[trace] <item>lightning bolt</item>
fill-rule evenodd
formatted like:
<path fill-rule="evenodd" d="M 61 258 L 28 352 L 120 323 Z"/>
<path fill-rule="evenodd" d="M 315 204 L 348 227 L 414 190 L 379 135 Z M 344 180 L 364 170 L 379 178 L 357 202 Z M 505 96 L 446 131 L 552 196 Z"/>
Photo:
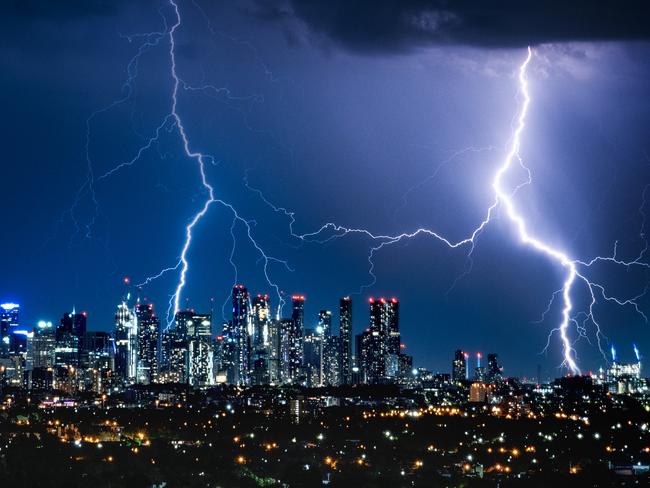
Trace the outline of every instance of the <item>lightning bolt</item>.
<path fill-rule="evenodd" d="M 61 219 L 61 224 L 65 215 L 70 215 L 76 230 L 75 235 L 81 231 L 82 225 L 76 217 L 76 211 L 86 196 L 90 196 L 94 211 L 85 227 L 85 238 L 92 238 L 92 229 L 99 214 L 99 204 L 94 187 L 124 169 L 137 163 L 145 153 L 157 144 L 164 132 L 169 133 L 176 132 L 180 139 L 184 155 L 196 163 L 199 172 L 202 191 L 206 196 L 201 206 L 185 226 L 183 243 L 177 259 L 173 264 L 142 280 L 136 287 L 141 288 L 169 273 L 178 272 L 178 280 L 168 302 L 167 315 L 167 327 L 171 326 L 175 314 L 180 308 L 183 292 L 187 284 L 190 265 L 188 254 L 191 248 L 195 230 L 214 204 L 220 205 L 232 214 L 232 224 L 230 229 L 233 240 L 230 262 L 235 270 L 235 280 L 238 273 L 233 259 L 236 243 L 235 228 L 238 223 L 243 225 L 246 236 L 260 257 L 264 276 L 268 284 L 278 295 L 278 315 L 285 301 L 278 284 L 271 278 L 270 267 L 271 263 L 279 264 L 289 271 L 293 271 L 286 260 L 269 255 L 256 240 L 253 234 L 253 227 L 256 222 L 241 215 L 233 204 L 216 197 L 214 187 L 209 181 L 206 166 L 211 163 L 216 166 L 217 162 L 213 156 L 192 148 L 189 136 L 178 110 L 181 89 L 188 92 L 198 92 L 213 99 L 223 95 L 227 100 L 250 101 L 252 105 L 263 100 L 259 95 L 241 96 L 234 95 L 228 87 L 218 87 L 205 83 L 197 87 L 186 83 L 179 74 L 176 57 L 176 35 L 182 24 L 181 12 L 176 0 L 168 0 L 168 4 L 173 12 L 174 22 L 169 26 L 166 16 L 160 12 L 165 28 L 159 32 L 120 36 L 131 42 L 135 39 L 143 40 L 126 68 L 127 76 L 121 97 L 91 114 L 86 122 L 85 157 L 87 170 L 85 180 L 75 194 L 71 208 L 65 212 Z M 169 111 L 148 138 L 134 131 L 145 140 L 143 144 L 130 159 L 120 162 L 101 174 L 97 174 L 91 156 L 91 130 L 93 119 L 132 99 L 134 95 L 140 58 L 148 51 L 158 46 L 164 38 L 168 39 L 169 72 L 172 82 Z M 264 64 L 265 73 L 269 76 L 273 75 Z M 203 10 L 195 2 L 194 4 L 205 17 Z M 255 50 L 256 62 L 261 62 Z M 214 36 L 213 28 L 209 25 L 210 29 Z M 230 39 L 239 43 L 244 41 Z M 252 49 L 252 45 L 245 44 Z"/>
<path fill-rule="evenodd" d="M 172 324 L 174 314 L 179 311 L 182 298 L 182 293 L 187 283 L 187 275 L 190 265 L 187 256 L 192 243 L 194 229 L 206 215 L 211 205 L 217 203 L 231 211 L 233 215 L 233 223 L 231 227 L 231 234 L 233 235 L 235 223 L 239 222 L 244 225 L 248 239 L 259 254 L 263 262 L 263 272 L 267 282 L 275 291 L 279 299 L 279 311 L 284 301 L 278 284 L 270 278 L 269 264 L 273 262 L 283 265 L 288 271 L 294 271 L 286 261 L 267 254 L 254 237 L 252 231 L 253 221 L 243 218 L 232 204 L 215 197 L 215 189 L 209 181 L 206 172 L 206 161 L 214 161 L 213 157 L 191 148 L 189 137 L 178 111 L 178 96 L 180 87 L 191 90 L 207 90 L 219 92 L 225 90 L 206 85 L 196 88 L 190 86 L 183 82 L 177 71 L 175 34 L 180 27 L 182 22 L 180 10 L 175 0 L 169 0 L 175 15 L 175 22 L 169 31 L 169 47 L 170 73 L 173 80 L 171 115 L 174 121 L 180 137 L 185 155 L 196 162 L 199 170 L 202 186 L 207 196 L 202 206 L 185 227 L 185 237 L 176 266 L 164 270 L 154 277 L 148 278 L 144 281 L 149 282 L 167 271 L 175 270 L 180 268 L 179 277 L 175 290 L 170 299 L 167 314 L 168 328 Z M 235 239 L 233 239 L 233 253 L 235 244 Z M 233 264 L 231 252 L 230 262 Z"/>

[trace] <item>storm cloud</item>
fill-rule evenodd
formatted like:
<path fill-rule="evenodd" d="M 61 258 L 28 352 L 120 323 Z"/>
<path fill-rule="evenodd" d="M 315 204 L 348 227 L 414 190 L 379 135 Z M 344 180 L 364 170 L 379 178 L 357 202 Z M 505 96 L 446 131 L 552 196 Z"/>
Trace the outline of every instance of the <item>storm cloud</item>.
<path fill-rule="evenodd" d="M 294 15 L 305 22 L 312 31 L 351 51 L 372 53 L 403 52 L 430 45 L 463 45 L 502 48 L 518 47 L 553 42 L 573 41 L 638 40 L 650 38 L 649 3 L 641 0 L 617 1 L 594 1 L 590 0 L 529 2 L 511 0 L 481 1 L 407 0 L 333 0 L 325 2 L 320 0 L 290 0 Z M 286 20 L 286 9 L 272 8 L 265 2 L 257 11 L 261 17 L 270 18 L 273 12 L 281 12 L 278 20 Z"/>

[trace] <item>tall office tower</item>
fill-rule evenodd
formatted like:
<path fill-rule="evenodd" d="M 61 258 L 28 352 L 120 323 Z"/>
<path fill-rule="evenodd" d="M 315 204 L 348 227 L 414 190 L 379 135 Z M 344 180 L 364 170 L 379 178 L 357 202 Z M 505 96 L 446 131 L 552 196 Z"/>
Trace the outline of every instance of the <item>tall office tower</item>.
<path fill-rule="evenodd" d="M 222 323 L 221 344 L 220 373 L 221 374 L 225 375 L 225 382 L 229 384 L 235 384 L 235 374 L 236 370 L 235 365 L 236 352 L 232 321 Z"/>
<path fill-rule="evenodd" d="M 489 383 L 497 383 L 501 381 L 503 373 L 503 369 L 499 362 L 498 358 L 498 354 L 494 353 L 489 353 L 487 357 L 487 363 L 488 361 L 486 378 Z"/>
<path fill-rule="evenodd" d="M 400 354 L 399 359 L 399 373 L 398 375 L 400 383 L 408 385 L 414 381 L 413 366 L 413 356 L 406 354 Z"/>
<path fill-rule="evenodd" d="M 481 365 L 481 362 L 482 356 L 480 352 L 477 352 L 476 357 L 476 362 L 477 360 L 475 371 L 474 379 L 477 381 L 481 382 L 485 381 L 486 377 L 486 372 L 485 367 Z"/>
<path fill-rule="evenodd" d="M 27 347 L 27 351 L 26 370 L 33 370 L 39 368 L 50 368 L 54 367 L 56 342 L 54 334 L 54 330 L 51 322 L 40 321 L 30 338 L 28 336 Z"/>
<path fill-rule="evenodd" d="M 227 370 L 225 362 L 226 342 L 224 335 L 220 334 L 214 337 L 212 342 L 213 356 L 213 371 L 215 384 L 222 384 L 227 382 Z"/>
<path fill-rule="evenodd" d="M 251 346 L 250 366 L 251 372 L 251 383 L 257 385 L 266 384 L 270 383 L 270 346 L 269 329 L 270 317 L 269 296 L 265 294 L 259 294 L 253 298 L 252 307 L 252 335 L 250 340 Z"/>
<path fill-rule="evenodd" d="M 332 335 L 332 312 L 328 310 L 321 310 L 319 313 L 317 331 L 321 337 L 321 385 L 339 385 L 339 371 L 340 365 L 336 364 L 340 359 L 339 351 L 340 343 L 337 337 Z"/>
<path fill-rule="evenodd" d="M 352 299 L 348 296 L 340 299 L 339 316 L 339 332 L 341 349 L 339 354 L 341 363 L 340 368 L 340 376 L 342 384 L 352 384 L 352 334 L 353 330 L 352 323 Z"/>
<path fill-rule="evenodd" d="M 452 364 L 452 381 L 456 382 L 461 381 L 466 379 L 467 362 L 466 355 L 462 350 L 456 350 Z"/>
<path fill-rule="evenodd" d="M 370 383 L 375 383 L 387 381 L 394 381 L 397 377 L 399 370 L 400 340 L 399 325 L 399 301 L 395 298 L 388 300 L 384 298 L 375 299 L 370 297 L 369 301 L 370 309 L 370 323 L 369 330 L 371 334 L 369 338 L 366 379 Z"/>
<path fill-rule="evenodd" d="M 141 303 L 136 303 L 135 312 L 137 322 L 138 336 L 137 382 L 143 384 L 149 384 L 157 382 L 159 367 L 159 348 L 160 320 L 155 314 L 153 308 L 153 304 Z"/>
<path fill-rule="evenodd" d="M 291 383 L 292 379 L 291 374 L 291 347 L 292 343 L 291 338 L 293 327 L 293 320 L 286 318 L 280 320 L 279 329 L 279 338 L 278 342 L 279 354 L 279 363 L 278 361 L 280 381 L 282 383 Z"/>
<path fill-rule="evenodd" d="M 65 313 L 59 324 L 55 332 L 56 345 L 55 352 L 55 362 L 56 366 L 65 368 L 70 367 L 78 368 L 79 364 L 80 356 L 83 350 L 83 340 L 86 330 L 86 312 L 79 314 L 74 311 L 71 313 Z"/>
<path fill-rule="evenodd" d="M 371 350 L 373 343 L 373 334 L 368 328 L 365 331 L 355 336 L 356 346 L 356 365 L 358 378 L 358 382 L 362 384 L 367 384 L 372 382 L 372 378 L 370 377 L 371 365 L 371 357 L 372 353 Z"/>
<path fill-rule="evenodd" d="M 0 305 L 0 355 L 8 355 L 9 351 L 9 346 L 11 334 L 13 330 L 17 330 L 19 326 L 19 321 L 20 305 L 15 303 L 5 303 Z"/>
<path fill-rule="evenodd" d="M 273 384 L 279 384 L 281 381 L 281 348 L 282 326 L 282 321 L 275 319 L 271 319 L 269 322 L 269 328 L 268 339 L 269 343 L 268 348 L 268 358 L 269 382 Z"/>
<path fill-rule="evenodd" d="M 209 341 L 198 339 L 190 339 L 189 344 L 188 356 L 189 362 L 189 382 L 192 387 L 200 387 L 209 386 L 214 384 L 213 360 L 213 351 L 211 343 Z"/>
<path fill-rule="evenodd" d="M 267 347 L 269 340 L 269 330 L 270 314 L 269 295 L 265 294 L 258 294 L 253 300 L 252 305 L 253 332 L 251 340 L 252 347 L 253 349 Z"/>
<path fill-rule="evenodd" d="M 200 387 L 213 385 L 215 377 L 213 369 L 214 363 L 213 355 L 212 332 L 212 314 L 199 314 L 191 311 L 191 317 L 185 322 L 188 345 L 188 380 L 190 384 L 195 387 Z"/>
<path fill-rule="evenodd" d="M 112 371 L 114 371 L 114 342 L 109 333 L 101 331 L 88 331 L 84 336 L 80 365 L 81 369 L 79 378 L 83 385 L 83 389 L 87 391 L 92 391 L 99 394 L 109 391 L 112 381 Z"/>
<path fill-rule="evenodd" d="M 304 309 L 305 297 L 302 295 L 294 295 L 292 298 L 292 308 L 291 327 L 288 334 L 289 350 L 288 364 L 290 381 L 295 383 L 299 381 L 303 359 L 303 345 L 302 336 L 304 328 Z"/>
<path fill-rule="evenodd" d="M 188 383 L 189 358 L 189 351 L 188 340 L 180 337 L 182 334 L 176 328 L 162 332 L 160 369 L 159 378 L 159 382 L 164 383 Z"/>
<path fill-rule="evenodd" d="M 305 329 L 303 336 L 303 364 L 306 375 L 306 386 L 313 387 L 318 387 L 323 385 L 323 336 L 322 329 Z"/>
<path fill-rule="evenodd" d="M 340 355 L 341 351 L 341 340 L 339 336 L 332 336 L 324 340 L 324 363 L 323 367 L 324 373 L 324 378 L 323 383 L 328 386 L 338 386 L 342 384 L 340 366 L 341 368 L 341 359 Z"/>
<path fill-rule="evenodd" d="M 250 333 L 249 328 L 250 324 L 249 295 L 247 289 L 242 285 L 235 285 L 232 292 L 233 310 L 232 331 L 234 346 L 234 352 L 232 382 L 238 385 L 248 385 L 250 382 L 249 374 L 250 346 L 249 337 Z"/>
<path fill-rule="evenodd" d="M 134 312 L 130 309 L 125 300 L 118 305 L 115 317 L 115 332 L 114 336 L 115 344 L 115 372 L 118 379 L 125 384 L 131 384 L 136 381 L 137 367 L 137 356 L 138 338 L 137 321 Z"/>

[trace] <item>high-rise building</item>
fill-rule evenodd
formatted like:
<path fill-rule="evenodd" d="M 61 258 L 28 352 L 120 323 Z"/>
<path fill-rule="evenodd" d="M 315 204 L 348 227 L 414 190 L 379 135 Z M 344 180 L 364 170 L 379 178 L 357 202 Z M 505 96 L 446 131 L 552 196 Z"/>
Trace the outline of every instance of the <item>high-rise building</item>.
<path fill-rule="evenodd" d="M 112 380 L 112 373 L 115 368 L 114 357 L 114 340 L 109 333 L 101 331 L 87 331 L 83 339 L 83 345 L 80 363 L 83 373 L 80 373 L 80 379 L 84 390 L 93 392 L 100 394 L 109 390 Z"/>
<path fill-rule="evenodd" d="M 253 323 L 251 343 L 253 349 L 265 348 L 268 344 L 269 338 L 269 323 L 271 319 L 270 312 L 269 295 L 265 294 L 259 294 L 253 298 L 252 307 L 252 321 Z"/>
<path fill-rule="evenodd" d="M 167 330 L 162 333 L 160 370 L 159 377 L 159 382 L 164 383 L 187 383 L 189 380 L 189 352 L 188 339 L 182 338 L 183 334 L 176 328 Z"/>
<path fill-rule="evenodd" d="M 236 352 L 232 321 L 225 321 L 222 325 L 222 331 L 221 336 L 217 336 L 220 343 L 218 374 L 221 376 L 225 377 L 224 382 L 234 384 L 235 374 L 235 364 Z"/>
<path fill-rule="evenodd" d="M 467 355 L 461 350 L 456 350 L 454 355 L 454 359 L 452 363 L 452 381 L 456 382 L 466 380 L 467 364 Z"/>
<path fill-rule="evenodd" d="M 293 320 L 289 318 L 280 319 L 279 328 L 279 338 L 278 343 L 279 355 L 279 359 L 278 363 L 280 380 L 281 383 L 291 383 L 292 379 L 291 372 L 291 358 L 292 356 L 291 351 L 293 342 L 291 338 L 293 329 Z"/>
<path fill-rule="evenodd" d="M 253 298 L 252 307 L 252 334 L 250 339 L 251 347 L 250 365 L 251 375 L 251 383 L 257 385 L 266 384 L 270 383 L 270 339 L 269 335 L 270 315 L 269 296 L 265 294 L 259 294 Z"/>
<path fill-rule="evenodd" d="M 147 303 L 137 303 L 135 309 L 135 314 L 137 322 L 138 340 L 137 383 L 148 384 L 157 382 L 159 370 L 159 351 L 160 319 L 154 314 L 153 304 Z"/>
<path fill-rule="evenodd" d="M 341 341 L 340 337 L 335 335 L 325 339 L 324 345 L 323 362 L 323 376 L 324 374 L 323 383 L 327 386 L 338 386 L 342 384 L 340 367 L 341 369 Z"/>
<path fill-rule="evenodd" d="M 233 343 L 234 347 L 233 370 L 231 374 L 231 382 L 238 385 L 248 385 L 250 382 L 249 374 L 250 348 L 250 318 L 249 295 L 247 289 L 241 284 L 233 286 L 232 296 L 233 310 L 232 329 Z"/>
<path fill-rule="evenodd" d="M 369 375 L 372 367 L 371 362 L 371 350 L 373 343 L 373 333 L 367 328 L 365 331 L 355 336 L 356 360 L 356 373 L 353 368 L 353 376 L 357 376 L 358 382 L 363 384 L 372 383 L 372 379 Z"/>
<path fill-rule="evenodd" d="M 324 338 L 322 328 L 314 329 L 309 328 L 304 330 L 303 337 L 303 364 L 306 375 L 306 386 L 313 387 L 318 387 L 323 385 L 323 346 Z"/>
<path fill-rule="evenodd" d="M 134 313 L 129 307 L 125 300 L 118 305 L 115 317 L 115 332 L 114 336 L 115 344 L 115 374 L 120 381 L 125 384 L 131 384 L 136 381 L 138 353 L 137 355 L 138 339 L 137 321 Z"/>
<path fill-rule="evenodd" d="M 292 309 L 291 326 L 288 332 L 288 367 L 289 381 L 295 383 L 299 381 L 303 359 L 303 345 L 302 336 L 304 329 L 304 309 L 305 297 L 302 295 L 294 295 L 292 298 Z"/>
<path fill-rule="evenodd" d="M 362 361 L 366 370 L 362 373 L 367 383 L 391 382 L 396 380 L 399 372 L 400 341 L 399 322 L 399 301 L 395 298 L 388 300 L 384 298 L 375 299 L 370 297 L 369 301 L 370 309 L 370 324 L 367 333 L 363 339 L 363 346 L 362 351 L 365 355 Z"/>
<path fill-rule="evenodd" d="M 56 342 L 54 334 L 54 329 L 51 322 L 47 322 L 41 321 L 38 325 L 31 337 L 28 337 L 27 348 L 27 353 L 26 370 L 32 370 L 38 368 L 52 368 L 55 363 L 55 354 Z"/>
<path fill-rule="evenodd" d="M 209 386 L 214 384 L 213 360 L 213 354 L 212 345 L 209 341 L 196 338 L 189 340 L 189 348 L 188 352 L 189 366 L 189 382 L 191 386 L 198 387 Z"/>
<path fill-rule="evenodd" d="M 19 326 L 20 305 L 15 303 L 4 303 L 0 305 L 0 355 L 7 355 L 9 352 L 9 346 L 11 334 L 13 330 L 17 330 Z"/>
<path fill-rule="evenodd" d="M 282 327 L 282 321 L 275 319 L 269 320 L 269 332 L 268 336 L 269 340 L 269 344 L 268 348 L 269 352 L 269 382 L 273 384 L 278 384 L 282 381 L 281 376 L 281 349 Z"/>
<path fill-rule="evenodd" d="M 477 352 L 476 357 L 476 365 L 474 379 L 479 382 L 484 382 L 486 378 L 486 372 L 485 367 L 481 365 L 481 362 L 482 356 L 480 352 Z"/>
<path fill-rule="evenodd" d="M 78 368 L 80 361 L 80 356 L 83 350 L 83 341 L 86 331 L 86 313 L 76 313 L 74 310 L 70 313 L 65 313 L 59 324 L 55 332 L 56 343 L 55 354 L 55 364 L 60 367 L 71 367 Z"/>
<path fill-rule="evenodd" d="M 340 299 L 339 316 L 340 356 L 340 372 L 341 384 L 352 384 L 352 335 L 353 331 L 352 322 L 352 299 L 348 296 Z"/>
<path fill-rule="evenodd" d="M 487 371 L 486 378 L 489 383 L 499 383 L 502 379 L 503 369 L 499 362 L 498 358 L 498 354 L 494 353 L 489 353 L 487 357 Z"/>

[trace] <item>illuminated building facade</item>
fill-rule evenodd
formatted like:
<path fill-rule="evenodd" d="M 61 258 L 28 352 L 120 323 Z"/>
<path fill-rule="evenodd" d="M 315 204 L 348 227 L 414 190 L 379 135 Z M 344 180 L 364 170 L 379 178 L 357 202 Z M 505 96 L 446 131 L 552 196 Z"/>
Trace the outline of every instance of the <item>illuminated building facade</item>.
<path fill-rule="evenodd" d="M 503 369 L 499 361 L 498 354 L 494 353 L 489 353 L 487 357 L 487 367 L 486 378 L 487 382 L 492 383 L 498 383 L 502 381 L 503 377 Z"/>
<path fill-rule="evenodd" d="M 118 305 L 115 317 L 115 330 L 114 334 L 115 348 L 115 373 L 117 378 L 124 384 L 133 384 L 136 380 L 138 354 L 137 356 L 138 339 L 137 322 L 134 311 L 130 309 L 127 303 L 124 301 Z"/>
<path fill-rule="evenodd" d="M 340 299 L 339 310 L 339 326 L 340 348 L 339 357 L 340 355 L 340 380 L 342 384 L 352 384 L 352 336 L 353 332 L 352 319 L 352 299 L 348 296 Z"/>
<path fill-rule="evenodd" d="M 143 384 L 149 384 L 157 382 L 159 367 L 159 349 L 160 319 L 154 314 L 153 304 L 147 303 L 137 303 L 135 309 L 135 314 L 137 323 L 138 339 L 137 382 Z"/>
<path fill-rule="evenodd" d="M 454 354 L 454 358 L 452 362 L 452 381 L 457 382 L 461 381 L 466 379 L 467 363 L 467 355 L 461 350 L 456 350 Z"/>
<path fill-rule="evenodd" d="M 19 325 L 20 305 L 15 303 L 4 303 L 0 305 L 0 354 L 5 355 L 9 354 L 9 347 L 11 332 L 18 329 Z"/>
<path fill-rule="evenodd" d="M 302 337 L 304 329 L 304 311 L 305 297 L 302 295 L 294 295 L 292 298 L 292 314 L 287 333 L 287 351 L 288 373 L 288 381 L 294 383 L 298 382 L 300 377 L 303 363 L 303 344 Z"/>
<path fill-rule="evenodd" d="M 233 307 L 232 322 L 233 359 L 232 363 L 231 382 L 238 385 L 248 385 L 250 382 L 249 374 L 250 348 L 250 304 L 248 290 L 241 284 L 233 286 L 232 297 L 232 303 Z"/>

